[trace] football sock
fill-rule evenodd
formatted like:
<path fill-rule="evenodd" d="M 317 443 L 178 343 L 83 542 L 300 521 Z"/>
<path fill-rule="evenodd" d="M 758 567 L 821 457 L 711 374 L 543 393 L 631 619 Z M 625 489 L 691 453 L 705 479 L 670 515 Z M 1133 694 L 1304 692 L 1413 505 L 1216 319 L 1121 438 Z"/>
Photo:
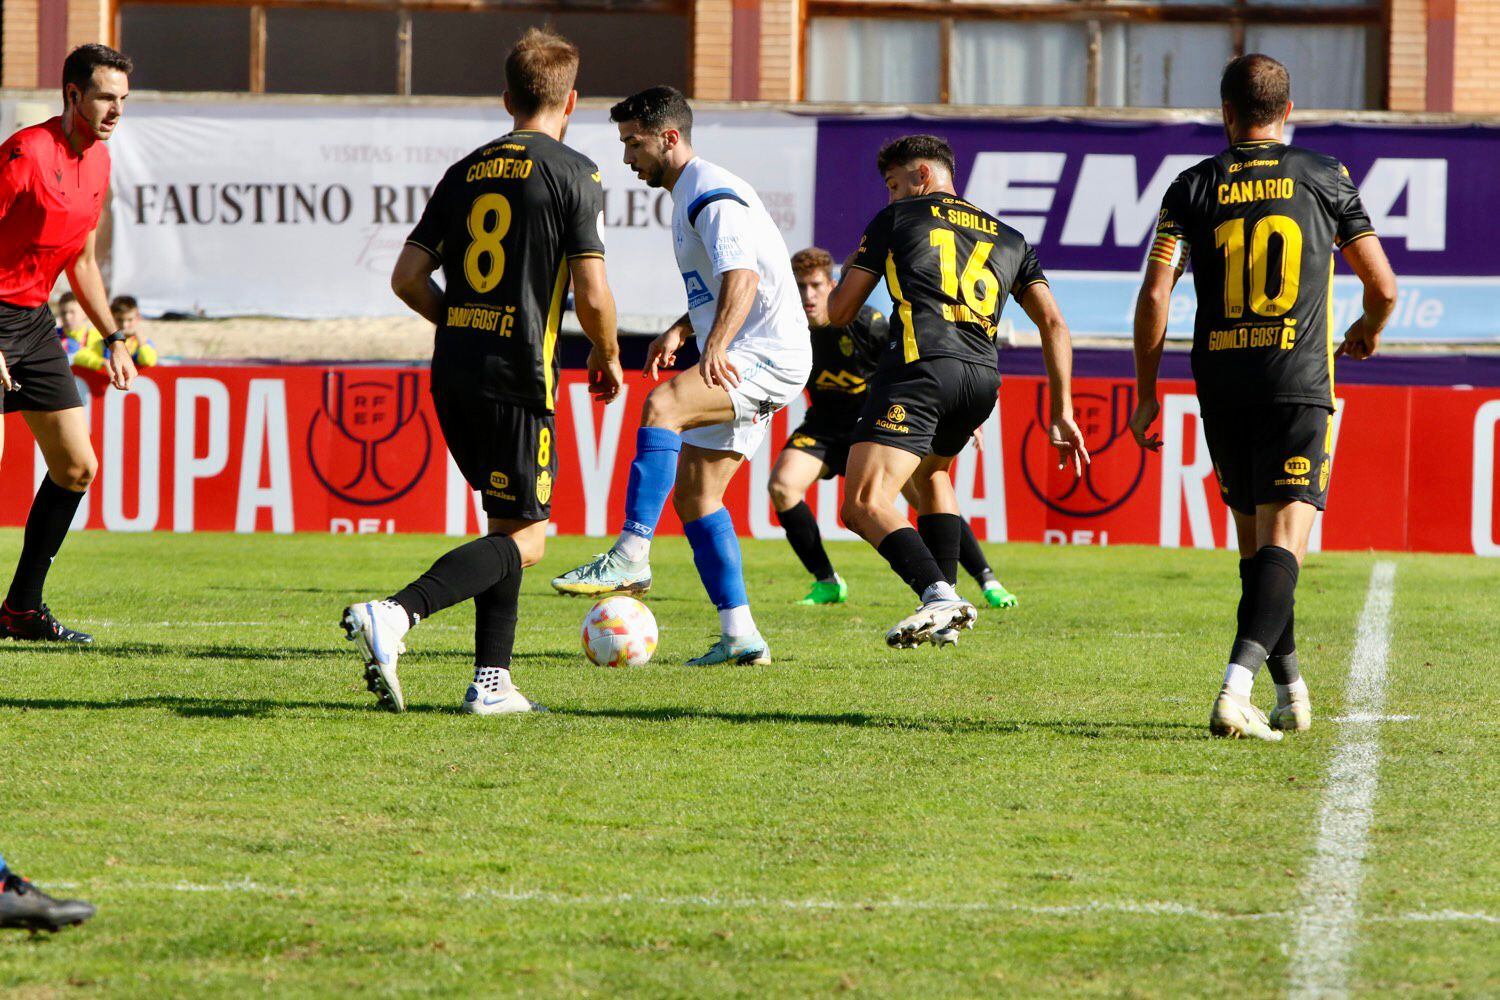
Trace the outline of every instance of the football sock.
<path fill-rule="evenodd" d="M 1267 668 L 1275 684 L 1283 687 L 1301 679 L 1295 645 L 1295 600 L 1292 608 L 1289 613 L 1287 623 L 1280 638 L 1271 650 L 1267 660 Z"/>
<path fill-rule="evenodd" d="M 961 537 L 964 521 L 956 514 L 935 513 L 918 516 L 917 526 L 919 534 L 936 562 L 945 580 L 951 584 L 956 584 L 961 544 Z"/>
<path fill-rule="evenodd" d="M 484 666 L 476 666 L 473 683 L 493 691 L 503 691 L 513 687 L 509 669 L 504 667 Z"/>
<path fill-rule="evenodd" d="M 497 534 L 475 539 L 449 551 L 439 558 L 426 573 L 389 598 L 405 609 L 413 625 L 448 607 L 474 597 L 495 586 L 508 576 L 521 574 L 521 558 L 517 545 L 509 535 Z"/>
<path fill-rule="evenodd" d="M 785 531 L 787 540 L 806 569 L 818 580 L 828 580 L 833 578 L 835 573 L 825 548 L 815 516 L 805 501 L 799 501 L 796 505 L 784 511 L 779 511 L 777 516 Z"/>
<path fill-rule="evenodd" d="M 1224 688 L 1241 701 L 1249 701 L 1253 687 L 1256 671 L 1236 663 L 1230 663 L 1226 670 L 1224 681 Z"/>
<path fill-rule="evenodd" d="M 1254 673 L 1265 663 L 1270 650 L 1280 639 L 1291 616 L 1299 567 L 1295 555 L 1287 549 L 1276 546 L 1265 546 L 1258 550 L 1253 558 L 1243 585 L 1242 607 L 1239 612 L 1238 633 L 1229 658 L 1230 663 L 1242 666 Z"/>
<path fill-rule="evenodd" d="M 959 553 L 959 559 L 964 569 L 982 588 L 996 578 L 989 564 L 969 522 L 960 518 L 961 529 Z"/>
<path fill-rule="evenodd" d="M 741 605 L 719 610 L 721 634 L 732 637 L 744 637 L 754 635 L 757 630 L 748 605 Z"/>
<path fill-rule="evenodd" d="M 880 555 L 885 558 L 899 577 L 908 584 L 919 597 L 935 584 L 947 582 L 933 555 L 916 530 L 910 527 L 902 527 L 888 534 L 876 547 Z"/>
<path fill-rule="evenodd" d="M 695 564 L 710 599 L 720 611 L 749 605 L 742 574 L 741 550 L 732 519 L 727 509 L 721 507 L 708 515 L 685 524 L 684 531 L 692 549 Z"/>
<path fill-rule="evenodd" d="M 682 440 L 677 432 L 664 428 L 644 426 L 638 429 L 635 456 L 632 462 L 627 485 L 623 531 L 615 549 L 633 561 L 638 561 L 649 552 L 649 544 L 668 496 L 673 488 Z M 630 534 L 645 541 L 644 547 L 627 539 Z"/>
<path fill-rule="evenodd" d="M 510 667 L 517 625 L 519 597 L 524 571 L 518 568 L 487 589 L 475 595 L 475 667 Z"/>
<path fill-rule="evenodd" d="M 1307 687 L 1304 680 L 1299 677 L 1287 684 L 1276 683 L 1275 688 L 1278 706 L 1289 704 L 1293 699 L 1293 695 L 1299 694 L 1306 698 L 1307 694 Z"/>
<path fill-rule="evenodd" d="M 44 476 L 36 494 L 25 524 L 22 549 L 5 603 L 14 611 L 31 611 L 40 608 L 47 573 L 64 540 L 85 493 L 65 489 L 53 482 L 50 476 Z"/>

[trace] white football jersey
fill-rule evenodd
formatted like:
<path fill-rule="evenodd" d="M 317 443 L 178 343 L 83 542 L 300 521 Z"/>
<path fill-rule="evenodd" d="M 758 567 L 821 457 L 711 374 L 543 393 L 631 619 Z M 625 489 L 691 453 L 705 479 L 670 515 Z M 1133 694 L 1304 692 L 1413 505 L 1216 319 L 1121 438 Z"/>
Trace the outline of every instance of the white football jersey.
<path fill-rule="evenodd" d="M 676 259 L 686 287 L 688 311 L 700 351 L 715 319 L 723 273 L 738 269 L 754 270 L 760 276 L 755 299 L 745 321 L 728 346 L 758 353 L 794 367 L 811 363 L 810 333 L 790 264 L 790 256 L 781 232 L 750 184 L 726 170 L 695 156 L 682 171 L 673 189 L 673 234 Z"/>

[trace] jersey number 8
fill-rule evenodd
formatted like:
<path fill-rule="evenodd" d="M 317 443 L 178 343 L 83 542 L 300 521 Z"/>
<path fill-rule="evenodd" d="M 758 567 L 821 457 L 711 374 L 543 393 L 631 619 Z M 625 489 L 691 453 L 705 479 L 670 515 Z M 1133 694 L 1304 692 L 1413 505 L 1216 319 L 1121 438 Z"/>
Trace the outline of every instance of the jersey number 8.
<path fill-rule="evenodd" d="M 1257 221 L 1251 233 L 1249 252 L 1250 290 L 1249 307 L 1257 315 L 1268 317 L 1282 316 L 1292 308 L 1298 298 L 1303 238 L 1296 221 L 1284 215 L 1268 215 Z M 1242 318 L 1246 306 L 1245 283 L 1246 260 L 1245 219 L 1239 218 L 1224 222 L 1215 229 L 1216 246 L 1224 250 L 1225 260 L 1224 295 L 1224 311 L 1226 319 Z M 1269 296 L 1269 248 L 1272 234 L 1281 238 L 1280 271 L 1277 294 Z"/>
<path fill-rule="evenodd" d="M 490 291 L 500 283 L 505 269 L 505 253 L 501 242 L 511 225 L 512 211 L 508 198 L 497 193 L 486 193 L 475 199 L 468 216 L 468 230 L 472 240 L 464 256 L 464 270 L 466 279 L 474 292 L 482 294 Z"/>

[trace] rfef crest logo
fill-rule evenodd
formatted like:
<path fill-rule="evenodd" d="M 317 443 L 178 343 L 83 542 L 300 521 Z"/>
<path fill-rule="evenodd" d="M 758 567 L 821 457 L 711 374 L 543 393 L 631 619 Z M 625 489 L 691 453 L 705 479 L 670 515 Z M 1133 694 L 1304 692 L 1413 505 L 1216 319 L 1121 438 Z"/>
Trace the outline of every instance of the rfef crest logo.
<path fill-rule="evenodd" d="M 1050 422 L 1046 384 L 1037 385 L 1033 420 L 1027 427 L 1022 444 L 1022 471 L 1025 482 L 1037 499 L 1055 512 L 1074 517 L 1099 517 L 1116 509 L 1132 496 L 1141 483 L 1146 466 L 1145 451 L 1135 446 L 1127 427 L 1134 402 L 1134 387 L 1127 385 L 1114 385 L 1109 396 L 1095 393 L 1074 394 L 1074 418 L 1081 431 L 1092 461 L 1076 479 L 1070 467 L 1060 488 L 1049 489 L 1049 474 L 1056 469 L 1058 452 L 1049 442 Z"/>
<path fill-rule="evenodd" d="M 327 372 L 323 381 L 322 406 L 310 424 L 307 446 L 310 465 L 320 482 L 334 495 L 350 503 L 368 506 L 391 502 L 405 495 L 421 480 L 430 459 L 432 437 L 426 416 L 418 411 L 419 375 L 415 372 Z"/>

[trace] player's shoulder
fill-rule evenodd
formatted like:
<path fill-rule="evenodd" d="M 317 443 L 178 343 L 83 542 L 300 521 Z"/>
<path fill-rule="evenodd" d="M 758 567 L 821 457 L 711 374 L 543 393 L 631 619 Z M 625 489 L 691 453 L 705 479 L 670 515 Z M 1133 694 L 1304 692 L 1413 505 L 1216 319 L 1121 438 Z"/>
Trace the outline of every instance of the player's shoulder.
<path fill-rule="evenodd" d="M 596 182 L 600 181 L 598 166 L 591 158 L 563 142 L 543 133 L 512 133 L 513 137 L 522 138 L 533 157 L 564 174 L 585 176 Z"/>
<path fill-rule="evenodd" d="M 55 118 L 50 120 L 25 127 L 12 134 L 5 143 L 6 156 L 32 155 L 39 150 L 56 145 L 55 127 L 59 120 Z M 97 148 L 103 143 L 94 143 Z"/>
<path fill-rule="evenodd" d="M 1287 145 L 1284 149 L 1282 155 L 1284 163 L 1288 166 L 1294 167 L 1313 176 L 1323 176 L 1331 179 L 1349 175 L 1347 169 L 1336 157 L 1303 147 Z"/>
<path fill-rule="evenodd" d="M 733 194 L 737 200 L 747 204 L 754 195 L 753 187 L 741 177 L 728 169 L 699 157 L 693 162 L 693 169 L 685 171 L 682 179 L 687 182 L 685 194 L 689 206 L 706 196 L 722 194 Z M 678 195 L 674 188 L 674 198 Z"/>
<path fill-rule="evenodd" d="M 858 313 L 854 325 L 859 328 L 866 330 L 872 330 L 885 319 L 882 313 L 868 305 L 863 305 Z"/>

